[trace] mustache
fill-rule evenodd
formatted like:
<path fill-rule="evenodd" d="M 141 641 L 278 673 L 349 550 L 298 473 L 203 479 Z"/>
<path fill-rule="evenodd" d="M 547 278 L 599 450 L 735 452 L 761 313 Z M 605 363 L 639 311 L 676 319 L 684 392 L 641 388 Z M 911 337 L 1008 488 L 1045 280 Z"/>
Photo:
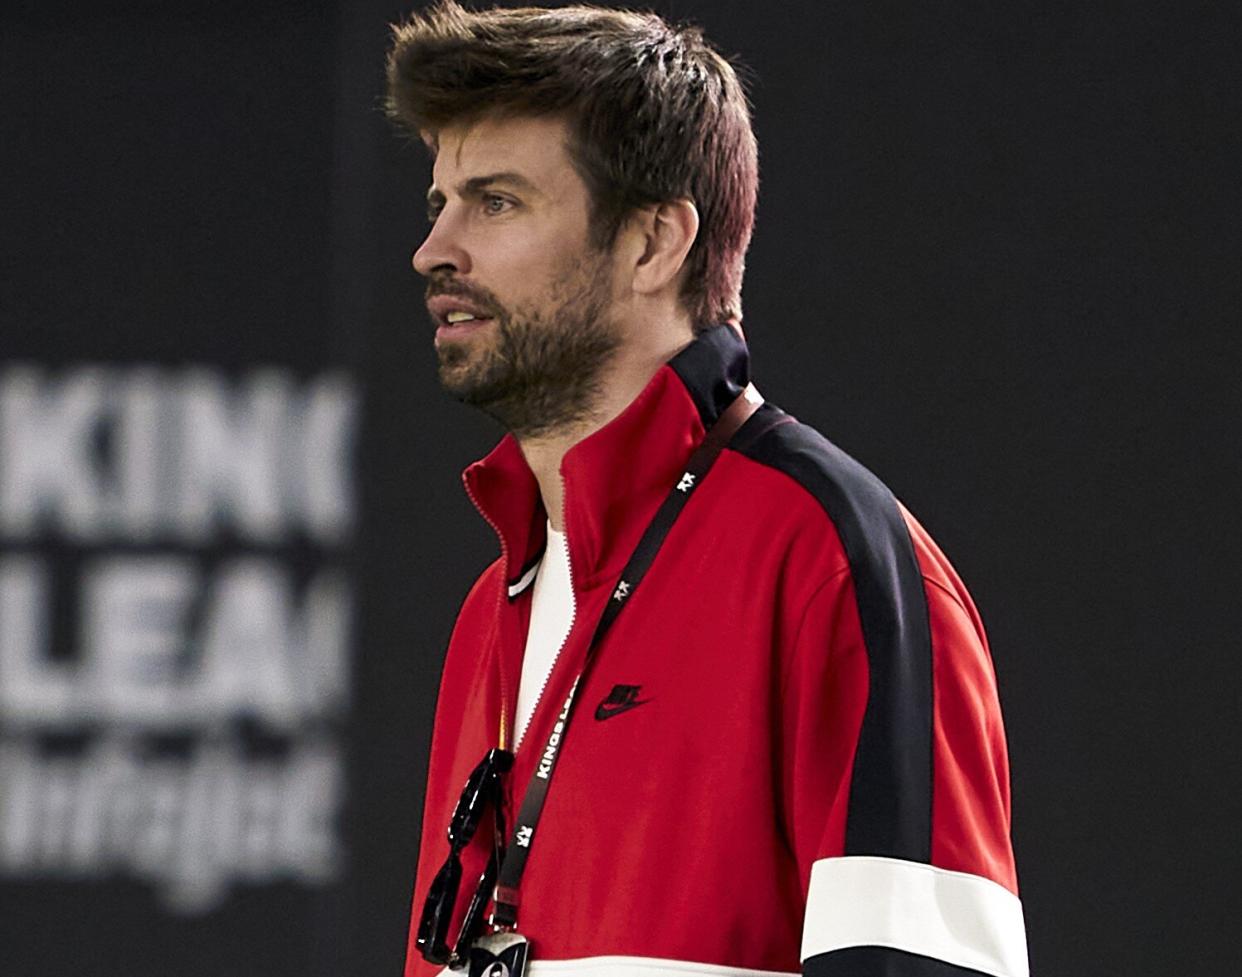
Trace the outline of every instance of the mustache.
<path fill-rule="evenodd" d="M 482 310 L 496 314 L 503 311 L 503 306 L 493 293 L 483 287 L 445 277 L 429 279 L 425 292 L 425 302 L 440 296 L 448 296 L 467 300 Z"/>

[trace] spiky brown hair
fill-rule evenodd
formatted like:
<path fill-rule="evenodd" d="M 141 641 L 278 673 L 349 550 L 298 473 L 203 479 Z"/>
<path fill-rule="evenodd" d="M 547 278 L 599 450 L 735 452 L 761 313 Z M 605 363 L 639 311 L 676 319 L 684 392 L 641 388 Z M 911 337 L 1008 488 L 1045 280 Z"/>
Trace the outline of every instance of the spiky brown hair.
<path fill-rule="evenodd" d="M 387 66 L 389 115 L 434 145 L 440 128 L 490 115 L 563 115 L 571 130 L 570 154 L 592 197 L 592 238 L 597 247 L 610 247 L 627 216 L 639 207 L 688 197 L 700 212 L 699 234 L 687 257 L 680 297 L 697 328 L 740 319 L 744 258 L 753 227 L 758 178 L 757 149 L 744 90 L 732 65 L 708 44 L 699 28 L 669 25 L 656 14 L 587 6 L 467 10 L 452 0 L 442 0 L 394 28 Z"/>

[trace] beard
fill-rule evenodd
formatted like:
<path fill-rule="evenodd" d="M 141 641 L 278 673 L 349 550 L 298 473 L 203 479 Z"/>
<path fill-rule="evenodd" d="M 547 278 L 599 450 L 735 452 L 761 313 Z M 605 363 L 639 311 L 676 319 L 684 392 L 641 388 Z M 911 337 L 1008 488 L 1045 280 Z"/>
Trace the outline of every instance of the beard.
<path fill-rule="evenodd" d="M 574 262 L 554 283 L 541 307 L 519 306 L 506 310 L 487 289 L 433 279 L 427 287 L 427 298 L 444 293 L 469 298 L 493 314 L 490 337 L 480 335 L 463 342 L 444 340 L 437 347 L 440 383 L 452 396 L 489 414 L 519 438 L 534 438 L 568 428 L 588 418 L 599 397 L 603 372 L 622 343 L 620 327 L 610 316 L 611 278 L 606 252 L 594 252 Z"/>

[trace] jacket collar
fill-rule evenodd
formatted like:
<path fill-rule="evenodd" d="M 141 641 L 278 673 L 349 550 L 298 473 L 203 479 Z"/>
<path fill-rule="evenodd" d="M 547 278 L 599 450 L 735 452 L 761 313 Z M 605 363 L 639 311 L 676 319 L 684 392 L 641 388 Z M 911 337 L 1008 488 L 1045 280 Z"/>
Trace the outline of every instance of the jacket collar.
<path fill-rule="evenodd" d="M 588 589 L 602 581 L 611 584 L 704 433 L 749 382 L 749 362 L 746 344 L 727 324 L 703 332 L 658 372 L 628 407 L 612 421 L 569 449 L 560 467 L 565 490 L 565 523 L 575 589 Z M 507 435 L 490 454 L 467 468 L 462 478 L 472 501 L 499 536 L 510 597 L 527 584 L 546 543 L 546 517 L 536 481 L 513 435 Z"/>

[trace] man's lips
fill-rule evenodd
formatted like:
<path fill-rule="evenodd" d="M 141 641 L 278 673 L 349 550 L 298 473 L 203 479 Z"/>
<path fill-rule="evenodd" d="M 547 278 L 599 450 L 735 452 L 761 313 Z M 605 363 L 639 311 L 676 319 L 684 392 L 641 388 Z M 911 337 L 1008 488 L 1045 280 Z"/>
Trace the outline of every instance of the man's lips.
<path fill-rule="evenodd" d="M 453 329 L 494 318 L 492 312 L 481 304 L 464 297 L 452 295 L 438 295 L 428 299 L 427 308 L 438 330 Z"/>
<path fill-rule="evenodd" d="M 437 346 L 443 341 L 457 341 L 465 339 L 473 334 L 483 330 L 492 324 L 494 320 L 490 318 L 477 318 L 455 323 L 443 323 L 438 326 L 435 335 L 435 342 Z"/>

